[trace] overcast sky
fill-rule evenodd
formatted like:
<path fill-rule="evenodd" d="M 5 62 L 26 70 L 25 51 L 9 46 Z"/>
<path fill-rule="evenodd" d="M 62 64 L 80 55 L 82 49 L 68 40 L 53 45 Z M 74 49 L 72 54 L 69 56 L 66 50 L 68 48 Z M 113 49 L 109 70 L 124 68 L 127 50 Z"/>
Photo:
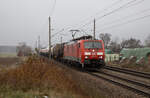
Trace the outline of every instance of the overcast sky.
<path fill-rule="evenodd" d="M 71 29 L 80 29 L 85 31 L 81 33 L 77 33 L 76 37 L 80 36 L 84 34 L 92 34 L 93 27 L 93 23 L 90 24 L 83 27 L 82 26 L 95 18 L 96 18 L 96 32 L 97 38 L 100 33 L 110 33 L 114 39 L 118 36 L 118 40 L 125 39 L 133 37 L 143 40 L 150 34 L 150 16 L 148 17 L 146 16 L 150 14 L 150 0 L 94 0 L 56 0 L 56 4 L 54 0 L 0 0 L 0 45 L 15 45 L 21 42 L 25 42 L 30 45 L 34 46 L 38 36 L 41 36 L 41 42 L 42 46 L 46 46 L 48 43 L 48 16 L 51 15 L 52 17 L 52 29 L 53 27 L 52 35 L 64 29 L 63 35 L 59 34 L 53 37 L 52 40 L 53 44 L 59 42 L 62 35 L 63 41 L 67 41 L 71 39 L 71 33 L 67 32 Z M 129 5 L 107 16 L 101 18 L 101 16 L 106 15 L 110 12 L 132 1 L 136 1 Z M 143 18 L 140 17 L 145 17 Z"/>

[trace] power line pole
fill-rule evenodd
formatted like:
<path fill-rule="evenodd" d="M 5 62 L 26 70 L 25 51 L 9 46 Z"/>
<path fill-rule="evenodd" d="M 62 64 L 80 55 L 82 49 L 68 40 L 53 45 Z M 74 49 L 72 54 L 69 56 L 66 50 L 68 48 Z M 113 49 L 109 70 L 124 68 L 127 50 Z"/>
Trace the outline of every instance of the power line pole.
<path fill-rule="evenodd" d="M 62 36 L 61 38 L 61 45 L 62 43 Z"/>
<path fill-rule="evenodd" d="M 35 48 L 39 49 L 38 48 L 38 41 L 36 39 L 35 44 Z"/>
<path fill-rule="evenodd" d="M 38 45 L 38 41 L 36 39 L 35 44 L 35 51 L 38 55 L 39 54 Z"/>
<path fill-rule="evenodd" d="M 51 59 L 51 17 L 49 15 L 49 59 Z"/>
<path fill-rule="evenodd" d="M 39 51 L 41 47 L 40 44 L 40 36 L 38 36 L 38 49 Z"/>
<path fill-rule="evenodd" d="M 96 20 L 94 18 L 94 27 L 93 36 L 93 40 L 95 40 L 95 36 L 96 28 Z"/>
<path fill-rule="evenodd" d="M 61 40 L 61 50 L 63 46 L 62 44 L 62 36 L 60 42 Z"/>

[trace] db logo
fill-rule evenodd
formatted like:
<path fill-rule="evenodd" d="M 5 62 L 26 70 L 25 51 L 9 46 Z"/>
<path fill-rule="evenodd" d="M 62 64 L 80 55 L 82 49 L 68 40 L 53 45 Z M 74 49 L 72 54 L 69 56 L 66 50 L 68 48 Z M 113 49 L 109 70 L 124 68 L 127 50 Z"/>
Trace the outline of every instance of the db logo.
<path fill-rule="evenodd" d="M 92 55 L 96 55 L 96 53 L 92 53 Z"/>

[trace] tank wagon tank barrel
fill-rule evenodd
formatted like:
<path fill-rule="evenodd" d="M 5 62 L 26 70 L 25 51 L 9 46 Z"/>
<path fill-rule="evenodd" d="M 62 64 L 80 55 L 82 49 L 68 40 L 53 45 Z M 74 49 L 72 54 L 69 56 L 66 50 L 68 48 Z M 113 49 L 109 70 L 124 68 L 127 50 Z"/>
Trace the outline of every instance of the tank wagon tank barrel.
<path fill-rule="evenodd" d="M 51 50 L 52 54 L 52 56 L 53 58 L 58 59 L 63 57 L 63 52 L 64 44 L 56 44 L 55 46 L 51 48 L 52 52 Z"/>

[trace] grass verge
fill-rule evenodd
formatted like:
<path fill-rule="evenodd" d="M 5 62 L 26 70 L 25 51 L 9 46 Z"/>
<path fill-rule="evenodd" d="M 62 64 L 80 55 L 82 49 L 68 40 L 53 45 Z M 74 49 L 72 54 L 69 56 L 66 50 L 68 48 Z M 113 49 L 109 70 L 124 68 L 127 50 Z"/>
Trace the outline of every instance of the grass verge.
<path fill-rule="evenodd" d="M 7 68 L 0 71 L 0 98 L 35 98 L 35 96 L 37 96 L 36 98 L 43 98 L 44 95 L 54 98 L 100 98 L 98 94 L 93 95 L 95 94 L 90 89 L 86 89 L 86 87 L 84 84 L 80 83 L 78 78 L 74 78 L 72 74 L 67 71 L 69 69 L 63 69 L 61 66 L 60 68 L 54 60 L 50 61 L 44 58 L 40 58 L 36 56 L 31 56 L 33 57 L 30 57 L 21 65 L 15 68 Z M 92 95 L 90 95 L 90 92 L 92 92 Z M 79 76 L 74 76 L 77 77 Z"/>

